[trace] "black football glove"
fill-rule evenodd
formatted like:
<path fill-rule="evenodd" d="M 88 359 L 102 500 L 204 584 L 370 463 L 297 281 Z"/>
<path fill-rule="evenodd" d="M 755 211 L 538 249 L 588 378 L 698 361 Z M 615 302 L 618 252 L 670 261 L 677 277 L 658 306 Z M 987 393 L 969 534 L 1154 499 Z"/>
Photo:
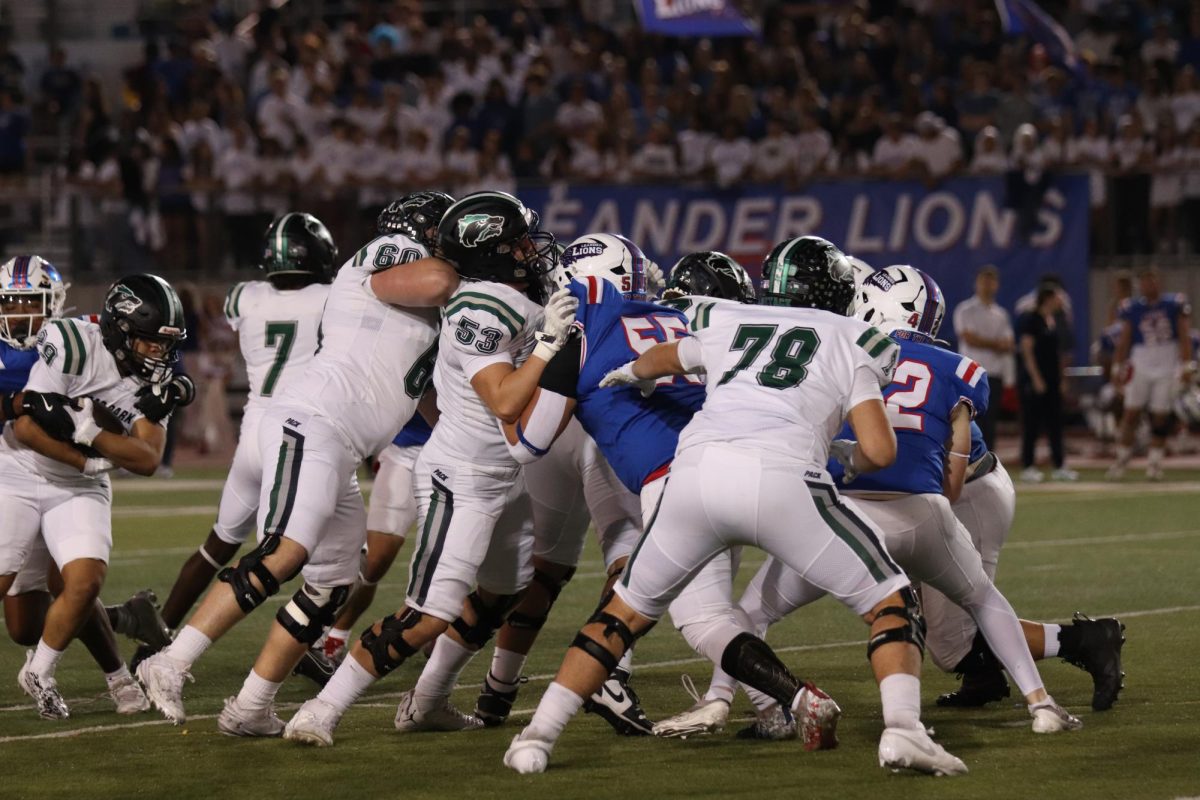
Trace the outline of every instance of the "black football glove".
<path fill-rule="evenodd" d="M 189 376 L 178 375 L 164 384 L 143 387 L 139 392 L 135 407 L 151 422 L 158 423 L 178 408 L 190 404 L 195 398 L 195 386 Z"/>
<path fill-rule="evenodd" d="M 71 399 L 59 393 L 44 393 L 28 390 L 23 393 L 22 413 L 30 417 L 51 437 L 61 441 L 72 442 L 75 429 L 75 424 L 67 409 L 71 406 Z"/>

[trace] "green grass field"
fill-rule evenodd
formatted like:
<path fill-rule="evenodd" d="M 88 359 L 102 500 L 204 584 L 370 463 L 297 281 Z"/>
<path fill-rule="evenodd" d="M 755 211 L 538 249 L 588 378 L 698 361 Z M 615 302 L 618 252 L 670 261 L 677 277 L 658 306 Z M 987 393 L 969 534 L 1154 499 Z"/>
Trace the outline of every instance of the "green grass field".
<path fill-rule="evenodd" d="M 568 728 L 545 775 L 522 777 L 503 768 L 500 760 L 509 739 L 527 719 L 574 632 L 595 603 L 604 570 L 593 547 L 564 593 L 526 669 L 529 678 L 509 727 L 461 734 L 399 735 L 391 726 L 398 694 L 411 686 L 421 665 L 418 658 L 376 686 L 343 720 L 334 749 L 307 749 L 280 740 L 236 740 L 219 735 L 214 722 L 223 698 L 237 691 L 278 604 L 274 603 L 238 627 L 200 660 L 185 696 L 191 718 L 185 727 L 171 727 L 154 712 L 131 718 L 114 714 L 98 670 L 80 645 L 74 644 L 59 669 L 59 682 L 74 714 L 65 724 L 41 721 L 15 684 L 24 651 L 6 640 L 0 647 L 0 798 L 195 798 L 234 794 L 259 800 L 277 797 L 606 797 L 753 797 L 858 798 L 886 792 L 892 797 L 1173 798 L 1200 794 L 1200 602 L 1195 591 L 1200 562 L 1200 486 L 1191 472 L 1160 486 L 1043 487 L 1021 492 L 1016 525 L 1001 562 L 998 583 L 1023 617 L 1064 621 L 1076 608 L 1095 615 L 1121 614 L 1127 624 L 1126 689 L 1112 712 L 1090 712 L 1091 678 L 1060 661 L 1043 662 L 1043 676 L 1055 697 L 1086 721 L 1081 733 L 1035 737 L 1024 708 L 999 703 L 977 711 L 938 710 L 932 700 L 954 683 L 926 662 L 924 720 L 972 772 L 958 779 L 888 774 L 876 765 L 875 747 L 881 727 L 877 692 L 864 656 L 865 627 L 829 599 L 801 611 L 772 630 L 770 638 L 792 669 L 831 692 L 844 708 L 839 750 L 805 754 L 795 742 L 760 744 L 734 740 L 735 720 L 723 734 L 684 741 L 618 738 L 597 718 L 583 715 Z M 164 597 L 182 561 L 205 535 L 215 512 L 217 489 L 181 490 L 179 478 L 117 493 L 114 554 L 104 597 L 113 603 L 148 585 Z M 638 645 L 636 683 L 650 717 L 668 716 L 691 703 L 678 683 L 681 671 L 706 684 L 710 671 L 664 623 Z M 382 587 L 372 618 L 400 604 L 407 568 L 401 564 Z M 463 708 L 472 706 L 489 657 L 485 654 L 469 667 L 454 698 Z M 317 690 L 295 677 L 280 692 L 283 718 Z M 750 704 L 740 697 L 733 716 L 748 717 Z M 748 553 L 743 581 L 762 558 Z M 215 477 L 211 471 L 181 477 Z M 134 644 L 121 641 L 127 657 Z"/>

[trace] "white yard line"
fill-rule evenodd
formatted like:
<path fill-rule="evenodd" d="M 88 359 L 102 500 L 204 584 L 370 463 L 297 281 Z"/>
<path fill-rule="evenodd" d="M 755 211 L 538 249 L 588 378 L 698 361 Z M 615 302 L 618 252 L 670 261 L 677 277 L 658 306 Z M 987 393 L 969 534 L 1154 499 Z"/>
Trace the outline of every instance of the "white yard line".
<path fill-rule="evenodd" d="M 0 737 L 0 744 L 34 740 L 72 738 L 80 735 L 154 726 L 171 725 L 168 720 L 146 720 L 137 722 L 100 725 L 48 733 Z M 1200 611 L 1200 605 L 1187 605 L 1118 612 L 1107 615 L 1124 619 Z M 811 645 L 798 645 L 775 648 L 776 653 L 808 652 L 847 647 L 863 647 L 864 641 L 860 639 Z M 654 662 L 635 663 L 635 670 L 640 671 L 704 663 L 709 660 L 700 656 Z M 391 699 L 398 699 L 407 692 L 396 691 L 370 695 L 365 703 L 357 706 L 376 708 L 391 708 L 390 704 L 379 702 Z M 10 706 L 0 708 L 0 712 L 23 712 L 32 714 L 31 706 Z M 550 681 L 556 673 L 546 673 L 527 677 L 530 682 Z M 203 714 L 189 717 L 189 722 L 215 719 L 217 714 Z M 456 691 L 478 689 L 482 684 L 457 685 Z M 512 716 L 522 716 L 534 713 L 532 708 L 512 711 Z M 279 704 L 280 711 L 295 708 L 297 704 Z M 77 703 L 96 698 L 80 698 L 67 701 Z"/>

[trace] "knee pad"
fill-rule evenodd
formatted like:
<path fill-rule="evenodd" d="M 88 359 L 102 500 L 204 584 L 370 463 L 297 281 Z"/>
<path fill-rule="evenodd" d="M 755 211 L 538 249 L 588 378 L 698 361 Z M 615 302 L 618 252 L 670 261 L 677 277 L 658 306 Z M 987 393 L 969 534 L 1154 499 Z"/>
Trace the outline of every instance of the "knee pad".
<path fill-rule="evenodd" d="M 720 665 L 725 672 L 739 681 L 773 698 L 785 708 L 790 708 L 793 699 L 802 686 L 801 682 L 789 671 L 766 642 L 750 633 L 742 632 L 731 640 L 722 653 Z"/>
<path fill-rule="evenodd" d="M 887 616 L 897 616 L 905 619 L 907 624 L 897 627 L 890 628 L 872 636 L 869 640 L 867 650 L 868 661 L 877 648 L 889 643 L 906 642 L 917 646 L 923 659 L 925 648 L 926 623 L 921 612 L 919 600 L 912 588 L 907 586 L 898 591 L 905 605 L 901 606 L 889 606 L 881 609 L 876 618 Z"/>
<path fill-rule="evenodd" d="M 387 617 L 381 623 L 381 630 L 377 635 L 371 626 L 364 631 L 360 638 L 361 643 L 371 656 L 375 670 L 381 677 L 385 676 L 417 652 L 417 648 L 410 645 L 402 637 L 403 632 L 416 626 L 423 618 L 425 614 L 410 608 L 405 608 L 401 614 Z M 395 651 L 398 655 L 393 657 L 391 650 Z"/>
<path fill-rule="evenodd" d="M 338 612 L 348 599 L 351 587 L 346 585 L 329 588 L 316 587 L 305 582 L 289 602 L 277 613 L 276 619 L 284 629 L 299 642 L 308 645 L 315 643 L 326 627 L 334 622 Z"/>
<path fill-rule="evenodd" d="M 475 590 L 467 598 L 475 613 L 476 621 L 473 625 L 468 623 L 460 616 L 451 623 L 451 627 L 456 631 L 466 644 L 481 649 L 504 623 L 507 616 L 518 600 L 519 595 L 501 595 L 492 603 L 485 603 Z"/>
<path fill-rule="evenodd" d="M 533 580 L 541 585 L 546 589 L 548 596 L 547 611 L 539 616 L 528 614 L 515 610 L 508 614 L 506 622 L 511 628 L 526 630 L 538 630 L 543 627 L 548 618 L 550 608 L 552 608 L 563 588 L 569 583 L 575 572 L 576 568 L 570 568 L 561 579 L 557 579 L 543 571 L 534 569 Z"/>
<path fill-rule="evenodd" d="M 273 553 L 278 548 L 279 536 L 267 536 L 255 549 L 241 558 L 235 566 L 223 569 L 218 575 L 218 579 L 229 584 L 232 588 L 240 608 L 246 613 L 250 613 L 270 597 L 278 593 L 281 583 L 292 579 L 299 570 L 287 576 L 281 581 L 275 577 L 263 563 L 263 559 Z M 250 579 L 252 575 L 257 577 L 263 588 L 261 592 Z"/>

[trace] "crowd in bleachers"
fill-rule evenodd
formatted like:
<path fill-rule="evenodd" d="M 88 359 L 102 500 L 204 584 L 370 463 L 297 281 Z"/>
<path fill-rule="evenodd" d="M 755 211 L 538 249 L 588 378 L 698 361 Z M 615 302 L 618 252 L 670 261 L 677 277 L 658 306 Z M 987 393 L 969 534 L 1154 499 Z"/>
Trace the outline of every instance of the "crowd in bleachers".
<path fill-rule="evenodd" d="M 0 43 L 0 173 L 20 175 L 50 169 L 85 202 L 72 211 L 100 236 L 99 250 L 131 246 L 197 267 L 220 262 L 214 219 L 229 230 L 234 262 L 249 263 L 266 219 L 298 203 L 329 216 L 336 233 L 358 238 L 369 210 L 408 188 L 438 186 L 456 194 L 483 187 L 513 190 L 519 182 L 703 183 L 723 188 L 758 181 L 797 187 L 827 177 L 870 176 L 938 182 L 957 174 L 1008 174 L 1037 192 L 1057 170 L 1090 172 L 1094 210 L 1119 224 L 1095 226 L 1101 249 L 1127 253 L 1200 250 L 1200 3 L 1157 0 L 1063 0 L 1041 4 L 1071 33 L 1081 60 L 1076 70 L 1055 62 L 1040 44 L 1004 35 L 993 0 L 910 0 L 766 4 L 762 39 L 665 39 L 643 33 L 632 16 L 605 17 L 606 4 L 576 2 L 544 11 L 528 0 L 467 18 L 409 0 L 358 3 L 346 17 L 314 19 L 287 5 L 235 20 L 213 2 L 179 18 L 173 32 L 148 38 L 141 61 L 125 69 L 121 87 L 104 86 L 60 49 L 35 76 Z M 58 144 L 41 156 L 26 144 L 39 134 Z"/>

